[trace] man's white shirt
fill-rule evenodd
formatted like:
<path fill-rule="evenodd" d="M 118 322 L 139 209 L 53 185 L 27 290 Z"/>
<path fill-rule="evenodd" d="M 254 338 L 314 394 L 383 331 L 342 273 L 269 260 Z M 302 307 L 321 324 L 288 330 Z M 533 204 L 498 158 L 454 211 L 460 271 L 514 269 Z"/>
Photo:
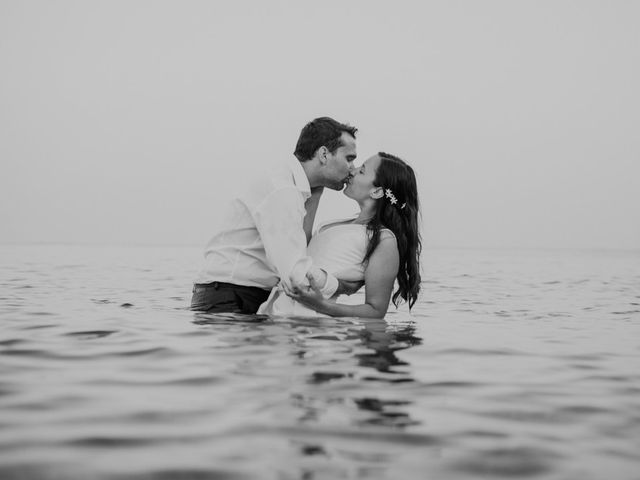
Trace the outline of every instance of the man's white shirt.
<path fill-rule="evenodd" d="M 230 205 L 221 206 L 226 209 L 226 215 L 220 226 L 219 232 L 211 238 L 204 250 L 205 264 L 197 276 L 196 283 L 206 284 L 216 281 L 262 288 L 268 290 L 277 285 L 280 279 L 288 285 L 297 284 L 309 285 L 305 275 L 313 265 L 306 252 L 307 240 L 303 228 L 305 213 L 305 202 L 311 195 L 309 182 L 299 161 L 293 157 L 258 176 L 245 190 L 232 197 Z M 325 297 L 333 296 L 338 286 L 338 280 L 333 276 L 327 273 L 327 282 L 321 290 Z"/>

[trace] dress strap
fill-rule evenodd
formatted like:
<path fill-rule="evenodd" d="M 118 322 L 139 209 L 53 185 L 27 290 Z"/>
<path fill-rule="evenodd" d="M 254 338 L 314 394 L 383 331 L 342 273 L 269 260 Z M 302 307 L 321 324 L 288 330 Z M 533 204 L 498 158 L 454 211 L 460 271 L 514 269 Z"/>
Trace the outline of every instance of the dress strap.
<path fill-rule="evenodd" d="M 351 217 L 338 219 L 334 219 L 321 222 L 315 230 L 314 228 L 313 235 L 317 235 L 321 231 L 334 225 L 350 223 L 356 218 L 357 218 L 357 214 Z"/>
<path fill-rule="evenodd" d="M 397 240 L 397 238 L 393 231 L 387 228 L 383 228 L 379 231 L 384 232 L 388 232 L 393 238 Z"/>

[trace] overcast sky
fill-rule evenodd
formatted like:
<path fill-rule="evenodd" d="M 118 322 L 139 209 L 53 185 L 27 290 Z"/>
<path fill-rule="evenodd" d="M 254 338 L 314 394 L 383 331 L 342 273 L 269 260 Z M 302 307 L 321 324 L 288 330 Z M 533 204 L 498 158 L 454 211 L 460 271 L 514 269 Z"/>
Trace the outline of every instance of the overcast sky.
<path fill-rule="evenodd" d="M 256 165 L 291 155 L 301 127 L 312 118 L 326 115 L 357 126 L 359 162 L 381 149 L 403 157 L 417 170 L 423 209 L 424 239 L 426 246 L 640 248 L 640 2 L 628 1 L 339 1 L 50 1 L 0 0 L 0 242 L 56 242 L 203 245 L 215 230 L 225 198 L 244 183 Z M 356 205 L 338 192 L 328 191 L 318 214 L 320 218 L 342 217 L 355 212 Z"/>

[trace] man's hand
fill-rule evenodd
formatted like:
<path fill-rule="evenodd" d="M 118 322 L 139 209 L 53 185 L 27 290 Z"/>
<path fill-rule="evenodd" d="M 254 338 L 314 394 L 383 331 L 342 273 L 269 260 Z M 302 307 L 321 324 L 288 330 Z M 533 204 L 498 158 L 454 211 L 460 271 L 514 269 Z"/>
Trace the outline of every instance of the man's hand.
<path fill-rule="evenodd" d="M 338 280 L 339 284 L 335 294 L 351 295 L 355 293 L 364 285 L 364 281 L 354 281 Z"/>

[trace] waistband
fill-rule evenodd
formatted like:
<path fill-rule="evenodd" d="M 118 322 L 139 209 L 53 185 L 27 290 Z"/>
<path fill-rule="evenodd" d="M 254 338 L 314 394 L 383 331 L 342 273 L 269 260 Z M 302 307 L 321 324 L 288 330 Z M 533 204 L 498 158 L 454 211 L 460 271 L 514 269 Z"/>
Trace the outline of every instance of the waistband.
<path fill-rule="evenodd" d="M 215 290 L 224 289 L 232 289 L 249 291 L 258 292 L 268 292 L 271 290 L 252 286 L 241 285 L 215 281 L 210 283 L 204 284 L 196 283 L 193 287 L 204 288 L 211 288 Z"/>

